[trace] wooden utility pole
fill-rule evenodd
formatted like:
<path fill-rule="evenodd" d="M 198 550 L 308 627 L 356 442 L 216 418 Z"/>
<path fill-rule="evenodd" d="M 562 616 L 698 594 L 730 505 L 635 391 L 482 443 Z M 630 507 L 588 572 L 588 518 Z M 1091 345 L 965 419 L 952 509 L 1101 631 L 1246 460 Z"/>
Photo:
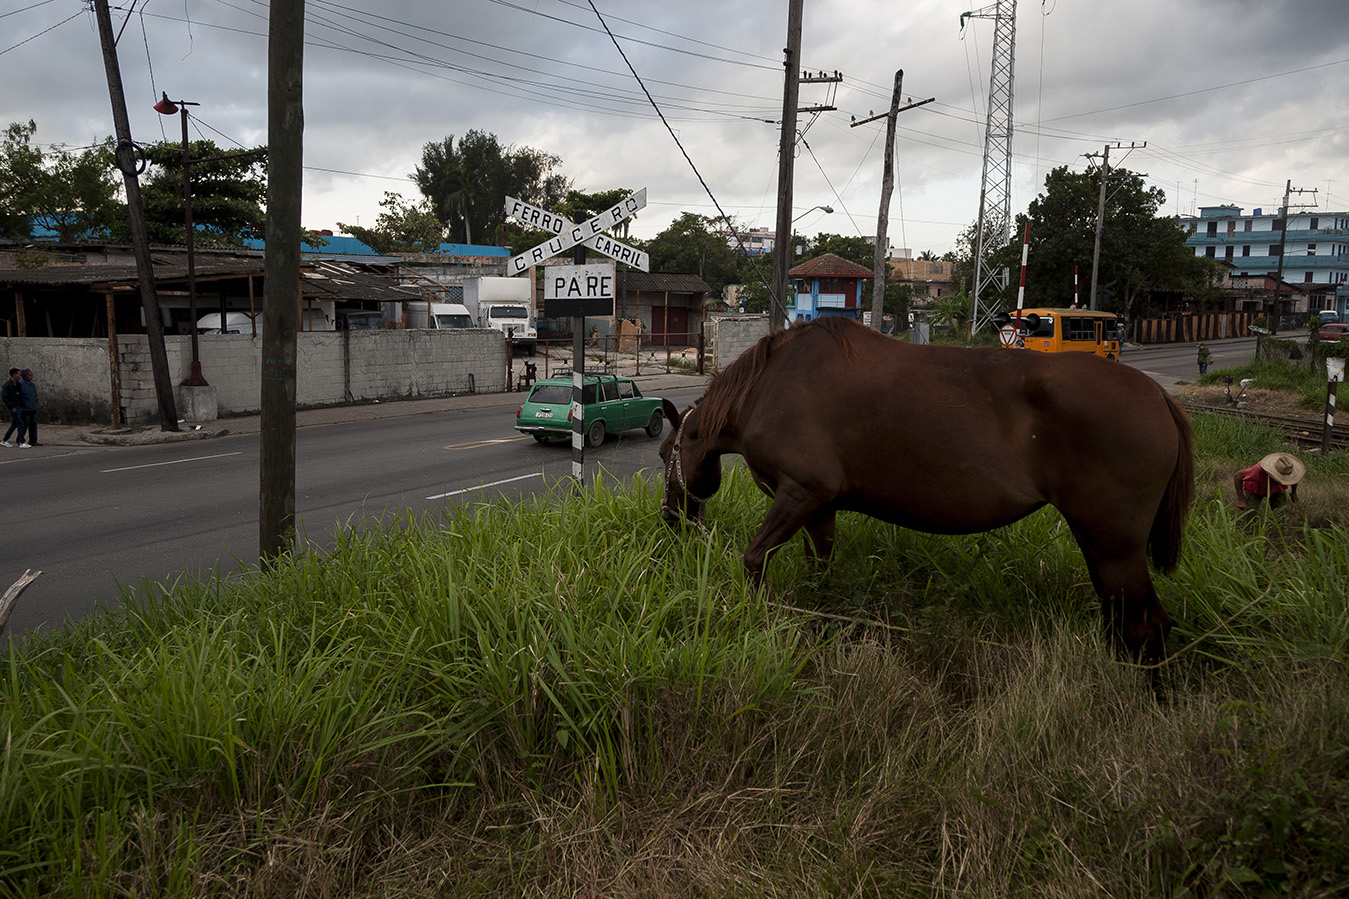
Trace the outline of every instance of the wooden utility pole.
<path fill-rule="evenodd" d="M 296 339 L 301 291 L 302 99 L 304 0 L 272 0 L 269 13 L 268 68 L 268 179 L 265 236 L 265 275 L 261 386 L 259 548 L 261 560 L 270 561 L 293 548 L 295 532 Z"/>
<path fill-rule="evenodd" d="M 124 178 L 134 257 L 136 262 L 140 296 L 145 320 L 153 379 L 161 418 L 161 431 L 179 431 L 174 389 L 169 371 L 164 339 L 163 321 L 158 300 L 135 158 L 136 148 L 132 141 L 109 9 L 108 0 L 93 0 L 101 42 L 117 140 L 116 159 Z"/>
<path fill-rule="evenodd" d="M 789 0 L 787 46 L 784 51 L 785 81 L 779 157 L 779 175 L 770 308 L 770 331 L 783 328 L 786 320 L 788 279 L 787 273 L 791 265 L 791 242 L 794 158 L 799 90 L 801 38 L 804 0 Z"/>
<path fill-rule="evenodd" d="M 885 261 L 888 249 L 888 214 L 894 179 L 894 145 L 898 113 L 933 102 L 935 98 L 909 103 L 901 108 L 899 104 L 904 70 L 897 70 L 890 111 L 884 115 L 887 119 L 887 134 L 881 200 L 879 212 L 873 275 L 872 324 L 877 330 L 881 330 L 885 281 Z M 873 116 L 866 119 L 852 122 L 851 128 L 874 121 L 882 116 Z"/>
<path fill-rule="evenodd" d="M 894 155 L 894 144 L 903 77 L 903 70 L 896 70 L 891 106 L 887 118 L 887 130 L 881 198 L 877 226 L 873 273 L 873 284 L 871 308 L 871 326 L 878 331 L 882 330 L 885 283 L 885 269 L 888 252 L 888 213 L 893 189 Z"/>

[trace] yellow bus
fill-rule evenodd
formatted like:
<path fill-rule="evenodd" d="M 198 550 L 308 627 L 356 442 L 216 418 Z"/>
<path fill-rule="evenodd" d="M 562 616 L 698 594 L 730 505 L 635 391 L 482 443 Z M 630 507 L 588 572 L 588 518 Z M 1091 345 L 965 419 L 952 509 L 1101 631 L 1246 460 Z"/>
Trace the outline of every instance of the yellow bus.
<path fill-rule="evenodd" d="M 1032 308 L 1021 311 L 1019 332 L 1016 327 L 1016 313 L 999 313 L 992 320 L 999 330 L 1000 340 L 1004 346 L 1028 349 L 1041 352 L 1087 352 L 1113 360 L 1120 358 L 1119 317 L 1114 313 L 1083 309 Z"/>

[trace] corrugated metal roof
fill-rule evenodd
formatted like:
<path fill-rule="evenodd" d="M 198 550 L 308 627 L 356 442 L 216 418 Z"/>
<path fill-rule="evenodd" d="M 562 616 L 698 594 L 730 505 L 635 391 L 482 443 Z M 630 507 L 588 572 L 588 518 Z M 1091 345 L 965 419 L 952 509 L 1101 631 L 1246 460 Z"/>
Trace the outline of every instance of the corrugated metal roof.
<path fill-rule="evenodd" d="M 388 301 L 425 300 L 426 294 L 415 289 L 399 286 L 396 273 L 369 271 L 350 263 L 316 260 L 303 263 L 301 269 L 303 295 L 315 299 Z M 40 288 L 67 287 L 84 287 L 94 290 L 117 288 L 131 289 L 139 282 L 136 266 L 131 264 L 68 265 L 62 264 L 30 269 L 0 269 L 0 286 Z M 264 261 L 260 259 L 208 259 L 195 260 L 194 277 L 199 282 L 264 275 Z M 158 287 L 187 282 L 186 260 L 169 263 L 158 262 L 153 265 Z"/>
<path fill-rule="evenodd" d="M 0 269 L 0 285 L 38 287 L 67 286 L 110 287 L 138 283 L 137 267 L 133 264 L 58 264 L 26 269 Z M 195 277 L 202 280 L 263 274 L 263 259 L 216 260 L 207 258 L 194 261 Z M 187 266 L 184 260 L 180 262 L 154 262 L 153 267 L 157 282 L 181 280 L 187 279 Z"/>
<path fill-rule="evenodd" d="M 637 271 L 622 271 L 617 274 L 617 289 L 620 293 L 633 292 L 660 292 L 702 294 L 708 293 L 711 289 L 700 276 L 693 274 L 663 273 L 653 273 Z"/>
<path fill-rule="evenodd" d="M 788 277 L 804 279 L 809 278 L 874 278 L 873 272 L 869 269 L 845 259 L 833 253 L 827 253 L 802 263 L 788 271 Z"/>

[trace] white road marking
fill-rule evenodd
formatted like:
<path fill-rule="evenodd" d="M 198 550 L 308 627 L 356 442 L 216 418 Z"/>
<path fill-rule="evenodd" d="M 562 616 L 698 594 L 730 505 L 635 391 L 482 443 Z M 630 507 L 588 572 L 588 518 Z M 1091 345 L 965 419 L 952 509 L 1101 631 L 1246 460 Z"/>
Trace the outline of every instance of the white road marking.
<path fill-rule="evenodd" d="M 495 481 L 436 495 L 426 497 L 427 500 L 433 500 L 450 497 L 466 493 L 480 491 L 492 487 L 519 481 L 543 476 L 543 472 L 537 472 L 531 474 Z"/>
<path fill-rule="evenodd" d="M 195 457 L 156 463 L 103 470 L 101 473 L 110 473 L 141 469 L 191 462 L 203 461 L 233 456 L 242 454 L 240 452 L 232 452 L 200 457 Z"/>

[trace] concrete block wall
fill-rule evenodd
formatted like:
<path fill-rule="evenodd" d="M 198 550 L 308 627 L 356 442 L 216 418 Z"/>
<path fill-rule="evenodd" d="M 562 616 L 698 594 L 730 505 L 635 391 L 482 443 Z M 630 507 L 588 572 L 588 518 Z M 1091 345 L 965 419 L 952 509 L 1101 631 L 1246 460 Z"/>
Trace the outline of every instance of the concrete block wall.
<path fill-rule="evenodd" d="M 713 316 L 704 324 L 706 346 L 715 349 L 711 367 L 713 371 L 723 370 L 744 352 L 769 333 L 769 324 L 767 315 L 749 314 L 751 315 Z"/>
<path fill-rule="evenodd" d="M 505 340 L 499 332 L 486 329 L 448 331 L 406 331 L 302 332 L 297 335 L 296 405 L 302 408 L 386 399 L 445 396 L 471 392 L 494 393 L 506 390 Z M 68 423 L 110 424 L 112 407 L 108 343 L 101 339 L 0 338 L 0 363 L 6 376 L 10 367 L 31 368 L 39 386 L 40 420 Z M 204 377 L 216 392 L 216 406 L 221 417 L 259 412 L 262 340 L 248 335 L 198 335 L 198 352 Z M 160 419 L 146 335 L 127 335 L 118 339 L 120 403 L 127 425 L 158 423 Z M 191 337 L 165 336 L 170 381 L 176 388 L 189 378 L 191 367 Z"/>
<path fill-rule="evenodd" d="M 63 422 L 111 421 L 110 357 L 108 340 L 95 338 L 0 338 L 0 377 L 7 378 L 10 368 L 31 369 L 38 389 L 39 421 Z M 8 427 L 8 413 L 4 412 L 4 424 Z"/>

